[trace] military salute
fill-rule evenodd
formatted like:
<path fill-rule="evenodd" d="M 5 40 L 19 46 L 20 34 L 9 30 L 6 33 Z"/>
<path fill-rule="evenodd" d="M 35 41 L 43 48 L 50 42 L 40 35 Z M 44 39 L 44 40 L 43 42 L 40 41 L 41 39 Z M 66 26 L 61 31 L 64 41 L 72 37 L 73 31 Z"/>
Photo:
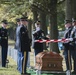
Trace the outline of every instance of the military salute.
<path fill-rule="evenodd" d="M 3 20 L 2 23 L 2 27 L 0 29 L 0 43 L 1 47 L 2 51 L 1 49 L 2 53 L 2 67 L 6 67 L 7 54 L 8 50 L 8 30 L 6 29 L 8 22 L 7 24 L 7 20 Z"/>
<path fill-rule="evenodd" d="M 40 40 L 44 38 L 44 33 L 42 29 L 40 28 L 41 22 L 39 21 L 38 20 L 35 24 L 36 29 L 35 30 L 33 33 L 33 37 L 34 41 L 37 40 Z M 43 43 L 35 42 L 33 43 L 33 47 L 35 52 L 35 57 L 38 53 L 43 52 Z"/>
<path fill-rule="evenodd" d="M 32 34 L 33 35 L 32 44 L 33 49 L 34 47 L 34 52 L 35 54 L 34 55 L 36 56 L 38 53 L 43 52 L 43 43 L 37 42 L 34 41 L 37 40 L 47 39 L 49 38 L 45 37 L 44 32 L 41 28 L 41 22 L 39 21 L 38 20 L 35 24 L 35 29 Z M 35 65 L 35 57 L 34 58 L 34 67 Z"/>

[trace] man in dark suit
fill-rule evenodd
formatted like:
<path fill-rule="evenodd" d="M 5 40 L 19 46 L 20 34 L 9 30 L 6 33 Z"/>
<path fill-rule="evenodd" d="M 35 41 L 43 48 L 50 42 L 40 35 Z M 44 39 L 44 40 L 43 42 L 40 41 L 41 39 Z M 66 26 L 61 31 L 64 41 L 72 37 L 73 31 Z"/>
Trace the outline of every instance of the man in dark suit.
<path fill-rule="evenodd" d="M 7 24 L 7 20 L 3 20 L 2 23 L 2 27 L 0 29 L 0 42 L 2 50 L 2 67 L 6 67 L 7 54 L 8 50 L 8 30 L 6 29 L 8 22 Z"/>
<path fill-rule="evenodd" d="M 22 75 L 30 75 L 30 74 L 26 72 L 27 63 L 28 57 L 28 52 L 32 51 L 31 50 L 30 47 L 30 39 L 28 35 L 27 22 L 27 17 L 22 17 L 20 20 L 22 27 L 21 25 L 20 32 L 20 43 L 22 55 Z"/>

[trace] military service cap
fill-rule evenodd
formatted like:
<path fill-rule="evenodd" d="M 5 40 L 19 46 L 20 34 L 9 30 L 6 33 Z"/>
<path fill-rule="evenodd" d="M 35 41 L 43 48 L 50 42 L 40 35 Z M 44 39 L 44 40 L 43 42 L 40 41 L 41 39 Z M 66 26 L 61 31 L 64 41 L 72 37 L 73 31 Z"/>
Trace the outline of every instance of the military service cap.
<path fill-rule="evenodd" d="M 76 22 L 76 18 L 74 18 L 73 17 L 72 22 Z"/>
<path fill-rule="evenodd" d="M 70 20 L 64 20 L 65 22 L 65 24 L 73 22 Z"/>
<path fill-rule="evenodd" d="M 15 20 L 18 22 L 20 22 L 20 19 L 18 18 Z"/>
<path fill-rule="evenodd" d="M 38 25 L 40 25 L 41 21 L 38 20 L 36 23 Z"/>
<path fill-rule="evenodd" d="M 27 21 L 27 18 L 29 17 L 25 16 L 23 17 L 21 17 L 20 20 L 23 21 Z"/>
<path fill-rule="evenodd" d="M 4 19 L 2 22 L 2 23 L 7 24 L 8 24 L 7 20 Z"/>

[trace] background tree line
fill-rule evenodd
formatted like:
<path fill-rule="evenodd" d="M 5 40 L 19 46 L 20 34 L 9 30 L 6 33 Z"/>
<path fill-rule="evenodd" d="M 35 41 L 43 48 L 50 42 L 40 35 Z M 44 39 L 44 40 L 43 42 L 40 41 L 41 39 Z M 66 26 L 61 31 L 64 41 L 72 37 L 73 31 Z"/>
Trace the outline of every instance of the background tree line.
<path fill-rule="evenodd" d="M 72 18 L 76 18 L 76 8 L 75 10 L 76 4 L 75 6 L 76 1 L 74 0 L 10 0 L 12 1 L 8 0 L 0 0 L 0 20 L 4 19 L 8 19 L 9 24 L 8 29 L 9 27 L 9 34 L 11 39 L 14 39 L 15 35 L 14 31 L 15 31 L 16 26 L 16 22 L 15 19 L 25 15 L 28 16 L 29 21 L 29 25 L 28 27 L 29 31 L 29 35 L 32 39 L 31 33 L 34 28 L 34 22 L 38 20 L 40 20 L 42 25 L 41 26 L 41 27 L 44 31 L 46 36 L 48 33 L 48 28 L 49 26 L 50 38 L 51 39 L 58 39 L 59 34 L 58 33 L 59 30 L 63 30 L 65 29 L 64 26 L 64 21 L 65 19 L 72 20 Z M 50 50 L 57 52 L 59 52 L 58 45 L 58 43 L 50 43 Z"/>

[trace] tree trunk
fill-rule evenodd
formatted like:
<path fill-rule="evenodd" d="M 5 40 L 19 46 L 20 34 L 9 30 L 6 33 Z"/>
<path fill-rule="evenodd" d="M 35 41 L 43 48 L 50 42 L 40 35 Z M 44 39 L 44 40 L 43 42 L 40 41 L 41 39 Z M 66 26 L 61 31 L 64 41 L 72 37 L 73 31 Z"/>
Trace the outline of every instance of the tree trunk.
<path fill-rule="evenodd" d="M 40 18 L 41 24 L 41 28 L 44 32 L 45 36 L 47 35 L 47 31 L 46 20 L 46 14 L 42 12 L 40 12 Z M 46 43 L 44 43 L 44 50 L 48 49 L 46 47 Z"/>
<path fill-rule="evenodd" d="M 68 20 L 72 20 L 72 0 L 66 0 L 66 6 L 65 19 Z"/>
<path fill-rule="evenodd" d="M 38 20 L 38 16 L 37 12 L 33 7 L 33 29 L 35 29 L 35 27 L 34 23 Z"/>
<path fill-rule="evenodd" d="M 73 16 L 72 17 L 76 19 L 76 0 L 72 0 L 72 9 L 73 15 L 72 13 Z"/>
<path fill-rule="evenodd" d="M 52 10 L 50 18 L 50 39 L 58 39 L 58 33 L 57 20 L 57 0 L 54 0 L 52 6 L 53 9 Z M 54 51 L 55 52 L 59 53 L 58 44 L 56 43 L 50 43 L 50 50 Z"/>
<path fill-rule="evenodd" d="M 32 20 L 30 18 L 28 25 L 29 37 L 32 38 L 32 32 L 31 34 L 32 30 Z"/>
<path fill-rule="evenodd" d="M 47 29 L 46 22 L 46 14 L 44 13 L 40 13 L 40 17 L 41 25 L 41 29 L 43 29 L 46 36 L 47 33 Z"/>

